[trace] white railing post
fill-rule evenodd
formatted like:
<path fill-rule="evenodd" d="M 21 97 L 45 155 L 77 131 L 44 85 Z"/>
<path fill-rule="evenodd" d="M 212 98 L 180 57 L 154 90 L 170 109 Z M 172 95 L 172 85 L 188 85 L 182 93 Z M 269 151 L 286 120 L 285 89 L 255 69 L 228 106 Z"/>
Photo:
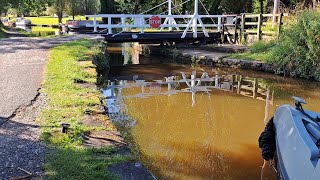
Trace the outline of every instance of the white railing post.
<path fill-rule="evenodd" d="M 221 32 L 222 30 L 222 16 L 219 16 L 218 19 L 218 32 Z"/>
<path fill-rule="evenodd" d="M 168 0 L 168 15 L 171 16 L 172 14 L 172 0 Z M 172 31 L 172 29 L 171 25 L 173 24 L 172 19 L 174 18 L 170 17 L 169 18 L 169 22 L 170 28 L 169 26 L 169 31 Z"/>
<path fill-rule="evenodd" d="M 185 37 L 187 34 L 187 32 L 191 25 L 195 17 L 193 16 L 187 25 L 186 29 L 184 31 L 182 36 L 181 37 L 181 38 L 185 38 Z"/>
<path fill-rule="evenodd" d="M 108 20 L 108 34 L 113 34 L 112 31 L 112 26 L 111 28 L 112 22 L 111 21 L 112 19 L 109 15 Z"/>
<path fill-rule="evenodd" d="M 93 19 L 94 32 L 97 32 L 97 28 L 96 15 L 95 15 Z"/>
<path fill-rule="evenodd" d="M 121 14 L 121 23 L 123 27 L 122 26 L 122 31 L 125 31 L 124 24 L 125 26 L 125 18 L 123 14 Z"/>
<path fill-rule="evenodd" d="M 197 20 L 198 20 L 196 16 L 196 14 L 193 20 L 193 37 L 196 38 L 197 38 Z"/>
<path fill-rule="evenodd" d="M 141 16 L 140 19 L 141 33 L 144 33 L 144 30 L 145 20 L 143 16 Z"/>
<path fill-rule="evenodd" d="M 197 38 L 197 25 L 199 16 L 198 15 L 198 0 L 195 0 L 194 11 L 193 27 L 193 37 L 196 38 Z"/>
<path fill-rule="evenodd" d="M 199 18 L 199 22 L 202 28 L 203 32 L 207 38 L 208 36 L 209 38 L 209 35 L 205 27 L 205 26 L 202 21 L 200 17 Z"/>

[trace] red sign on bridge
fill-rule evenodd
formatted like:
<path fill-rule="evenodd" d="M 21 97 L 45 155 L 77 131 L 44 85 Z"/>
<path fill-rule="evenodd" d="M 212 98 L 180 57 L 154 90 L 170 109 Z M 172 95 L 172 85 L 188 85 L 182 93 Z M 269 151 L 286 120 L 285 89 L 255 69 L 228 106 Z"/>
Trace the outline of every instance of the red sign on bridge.
<path fill-rule="evenodd" d="M 161 18 L 158 16 L 153 16 L 149 19 L 149 23 L 152 28 L 159 28 L 161 24 Z"/>

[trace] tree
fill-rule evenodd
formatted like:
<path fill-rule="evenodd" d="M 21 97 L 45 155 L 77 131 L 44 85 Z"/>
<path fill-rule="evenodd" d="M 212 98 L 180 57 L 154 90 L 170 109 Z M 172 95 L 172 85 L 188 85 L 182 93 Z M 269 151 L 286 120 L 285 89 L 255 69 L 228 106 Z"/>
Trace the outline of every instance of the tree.
<path fill-rule="evenodd" d="M 66 7 L 66 5 L 67 1 L 65 0 L 55 0 L 53 4 L 54 7 L 56 11 L 58 18 L 58 23 L 62 23 L 63 13 Z"/>
<path fill-rule="evenodd" d="M 103 14 L 116 14 L 117 12 L 116 2 L 113 0 L 100 0 L 101 7 L 101 11 L 99 11 Z M 107 19 L 105 18 L 103 18 L 103 22 L 106 23 L 107 23 Z"/>
<path fill-rule="evenodd" d="M 50 0 L 0 0 L 0 10 L 1 12 L 6 11 L 10 8 L 15 9 L 18 14 L 19 15 L 23 15 L 33 13 L 37 15 L 40 15 L 46 8 Z"/>
<path fill-rule="evenodd" d="M 117 13 L 117 11 L 116 2 L 113 0 L 100 0 L 101 8 L 101 13 L 104 14 L 113 14 Z"/>
<path fill-rule="evenodd" d="M 224 13 L 229 13 L 238 14 L 243 13 L 252 12 L 252 4 L 253 4 L 252 0 L 222 0 L 221 3 L 221 7 Z"/>
<path fill-rule="evenodd" d="M 305 8 L 316 8 L 316 6 L 318 3 L 318 1 L 316 0 L 303 0 L 302 2 L 302 6 Z"/>
<path fill-rule="evenodd" d="M 268 7 L 270 0 L 254 0 L 253 3 L 253 12 L 256 13 L 266 13 L 268 9 Z"/>

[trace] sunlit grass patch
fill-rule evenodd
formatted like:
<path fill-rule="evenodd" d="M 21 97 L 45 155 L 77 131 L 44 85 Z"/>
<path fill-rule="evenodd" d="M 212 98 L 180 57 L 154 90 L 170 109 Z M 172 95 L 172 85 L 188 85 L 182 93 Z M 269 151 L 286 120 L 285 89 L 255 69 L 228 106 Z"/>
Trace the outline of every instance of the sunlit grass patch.
<path fill-rule="evenodd" d="M 41 25 L 58 25 L 58 19 L 57 17 L 45 16 L 41 16 L 39 17 L 25 17 L 23 18 L 31 20 L 32 24 Z M 67 20 L 71 20 L 73 19 L 72 16 L 70 16 L 62 19 L 62 23 L 65 24 Z M 75 16 L 75 20 L 86 20 L 85 16 Z M 101 21 L 101 18 L 97 18 L 97 20 Z M 13 17 L 11 21 L 13 21 L 16 19 L 14 18 Z M 93 20 L 93 18 L 88 19 L 91 20 Z"/>
<path fill-rule="evenodd" d="M 47 173 L 47 178 L 50 179 L 118 179 L 107 171 L 106 167 L 115 163 L 126 161 L 131 159 L 131 157 L 118 155 L 114 156 L 115 151 L 113 148 L 95 149 L 74 149 L 68 148 L 62 149 L 60 148 L 55 150 L 54 154 L 47 160 L 51 162 L 44 167 L 49 170 Z"/>
<path fill-rule="evenodd" d="M 271 49 L 275 46 L 275 42 L 271 41 L 269 42 L 259 41 L 255 43 L 250 47 L 249 51 L 242 53 L 236 53 L 229 56 L 231 58 L 239 59 L 252 60 L 266 62 L 269 60 L 271 53 Z"/>

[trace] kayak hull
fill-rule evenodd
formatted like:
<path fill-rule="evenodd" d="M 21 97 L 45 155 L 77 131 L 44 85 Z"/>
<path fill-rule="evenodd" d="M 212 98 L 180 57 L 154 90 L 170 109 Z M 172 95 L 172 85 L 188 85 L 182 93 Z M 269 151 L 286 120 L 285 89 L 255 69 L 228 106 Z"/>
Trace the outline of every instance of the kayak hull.
<path fill-rule="evenodd" d="M 315 141 L 306 129 L 305 124 L 314 123 L 301 112 L 294 107 L 289 105 L 283 105 L 278 108 L 275 114 L 274 119 L 274 125 L 276 134 L 277 158 L 277 167 L 281 174 L 281 179 L 298 180 L 319 180 L 320 178 L 319 148 L 316 146 Z M 310 111 L 305 111 L 314 118 L 317 114 Z"/>

